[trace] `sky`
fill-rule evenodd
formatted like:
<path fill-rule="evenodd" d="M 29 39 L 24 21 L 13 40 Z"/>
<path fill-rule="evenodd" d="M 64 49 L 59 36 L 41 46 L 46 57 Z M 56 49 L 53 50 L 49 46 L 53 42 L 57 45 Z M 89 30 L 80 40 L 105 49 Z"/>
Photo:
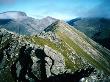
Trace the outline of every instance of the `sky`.
<path fill-rule="evenodd" d="M 0 13 L 8 11 L 21 11 L 25 12 L 28 16 L 33 17 L 38 19 L 43 18 L 47 16 L 50 16 L 58 19 L 65 20 L 71 19 L 79 17 L 110 17 L 110 0 L 0 0 Z"/>

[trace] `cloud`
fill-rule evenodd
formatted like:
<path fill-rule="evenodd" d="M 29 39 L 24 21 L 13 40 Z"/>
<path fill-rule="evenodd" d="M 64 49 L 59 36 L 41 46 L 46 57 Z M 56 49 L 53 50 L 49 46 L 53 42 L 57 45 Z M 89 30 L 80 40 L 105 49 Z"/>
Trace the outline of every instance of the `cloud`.
<path fill-rule="evenodd" d="M 85 16 L 83 17 L 101 17 L 110 18 L 110 0 L 102 0 L 100 4 L 86 12 L 85 11 Z"/>
<path fill-rule="evenodd" d="M 68 20 L 72 18 L 76 18 L 77 17 L 73 14 L 71 15 L 68 13 L 63 13 L 53 12 L 52 14 L 48 14 L 48 16 L 51 16 L 58 19 L 64 20 Z"/>

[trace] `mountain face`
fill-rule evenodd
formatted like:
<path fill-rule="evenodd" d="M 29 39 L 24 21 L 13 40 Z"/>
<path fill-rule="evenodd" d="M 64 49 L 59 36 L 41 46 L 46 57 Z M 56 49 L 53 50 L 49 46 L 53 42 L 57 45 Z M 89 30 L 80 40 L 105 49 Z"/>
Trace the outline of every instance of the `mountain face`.
<path fill-rule="evenodd" d="M 110 41 L 110 19 L 104 18 L 78 18 L 76 19 L 75 19 L 68 21 L 68 25 L 69 24 L 73 26 L 77 29 L 84 33 L 89 37 L 98 43 L 107 48 L 110 49 L 110 43 L 109 45 Z"/>
<path fill-rule="evenodd" d="M 51 24 L 55 22 L 56 21 L 58 20 L 51 17 L 47 17 L 42 19 L 41 20 L 32 18 L 27 16 L 24 12 L 13 11 L 9 11 L 9 12 L 0 13 L 0 28 L 4 28 L 10 31 L 18 33 L 24 35 L 31 35 L 36 34 L 42 31 L 43 30 Z"/>
<path fill-rule="evenodd" d="M 109 63 L 110 57 L 110 51 L 107 49 L 101 46 L 89 38 L 81 32 L 80 32 L 68 24 L 62 21 L 56 21 L 43 30 L 39 35 L 28 36 L 28 35 L 22 36 L 24 35 L 19 35 L 15 33 L 2 29 L 0 29 L 0 59 L 0 82 L 17 82 L 15 81 L 24 82 L 80 82 L 78 81 L 84 82 L 88 81 L 89 82 L 98 82 L 102 81 L 105 82 L 109 82 L 110 80 L 110 61 Z"/>

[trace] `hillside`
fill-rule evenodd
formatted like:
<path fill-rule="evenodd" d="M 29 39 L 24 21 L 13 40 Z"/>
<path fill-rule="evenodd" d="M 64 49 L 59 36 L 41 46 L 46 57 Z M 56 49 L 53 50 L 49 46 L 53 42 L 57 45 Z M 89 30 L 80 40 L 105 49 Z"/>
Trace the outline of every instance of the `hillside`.
<path fill-rule="evenodd" d="M 67 69 L 71 69 L 73 71 L 83 68 L 85 68 L 92 65 L 94 67 L 99 71 L 99 69 L 101 74 L 102 70 L 104 73 L 109 75 L 110 69 L 109 71 L 110 66 L 109 59 L 110 51 L 103 47 L 98 44 L 86 36 L 84 34 L 73 28 L 69 25 L 65 23 L 62 21 L 56 21 L 58 22 L 54 23 L 45 29 L 40 35 L 41 38 L 38 37 L 40 36 L 32 37 L 31 36 L 30 41 L 36 44 L 43 45 L 41 46 L 47 45 L 53 49 L 59 52 L 64 56 L 65 60 L 66 67 Z M 28 37 L 27 39 L 29 39 Z"/>
<path fill-rule="evenodd" d="M 87 81 L 91 82 L 94 81 L 98 82 L 102 81 L 105 82 L 110 80 L 109 78 L 110 74 L 110 61 L 109 63 L 110 57 L 110 51 L 107 49 L 101 46 L 89 38 L 81 32 L 80 32 L 66 23 L 62 21 L 57 21 L 49 26 L 42 32 L 38 35 L 33 36 L 21 35 L 20 36 L 12 32 L 8 31 L 4 29 L 0 29 L 0 38 L 1 36 L 0 43 L 1 43 L 0 50 L 1 57 L 0 66 L 0 82 L 16 82 L 13 80 L 17 80 L 20 78 L 20 74 L 22 69 L 22 62 L 26 66 L 30 64 L 31 65 L 31 69 L 32 71 L 28 73 L 26 77 L 29 81 L 30 82 L 40 81 L 46 82 L 44 81 L 53 82 L 79 82 L 79 81 L 83 82 Z M 29 53 L 30 53 L 29 59 L 33 61 L 27 63 L 26 65 L 25 62 L 28 61 L 24 59 L 27 57 L 23 52 L 25 51 Z M 20 59 L 20 54 L 22 55 Z M 31 74 L 31 77 L 28 75 Z M 16 74 L 18 78 L 16 78 Z M 21 63 L 18 62 L 22 61 L 21 62 Z M 84 78 L 83 79 L 83 80 L 80 79 Z M 26 49 L 23 48 L 25 47 Z M 30 48 L 31 50 L 28 49 Z"/>
<path fill-rule="evenodd" d="M 110 25 L 110 19 L 104 18 L 78 18 L 68 21 L 68 25 L 69 24 L 73 26 L 77 29 L 84 33 L 89 37 L 98 43 L 107 48 L 110 49 L 110 43 L 109 45 L 110 41 L 110 27 L 109 29 Z"/>

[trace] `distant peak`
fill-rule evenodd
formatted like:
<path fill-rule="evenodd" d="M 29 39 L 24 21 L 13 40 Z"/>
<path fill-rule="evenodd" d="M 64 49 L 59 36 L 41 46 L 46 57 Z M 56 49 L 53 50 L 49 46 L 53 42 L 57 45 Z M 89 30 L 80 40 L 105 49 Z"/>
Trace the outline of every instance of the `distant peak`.
<path fill-rule="evenodd" d="M 42 19 L 51 20 L 59 20 L 57 19 L 56 19 L 50 16 L 48 16 Z"/>
<path fill-rule="evenodd" d="M 44 17 L 47 18 L 54 18 L 50 16 L 46 16 L 48 17 Z"/>

